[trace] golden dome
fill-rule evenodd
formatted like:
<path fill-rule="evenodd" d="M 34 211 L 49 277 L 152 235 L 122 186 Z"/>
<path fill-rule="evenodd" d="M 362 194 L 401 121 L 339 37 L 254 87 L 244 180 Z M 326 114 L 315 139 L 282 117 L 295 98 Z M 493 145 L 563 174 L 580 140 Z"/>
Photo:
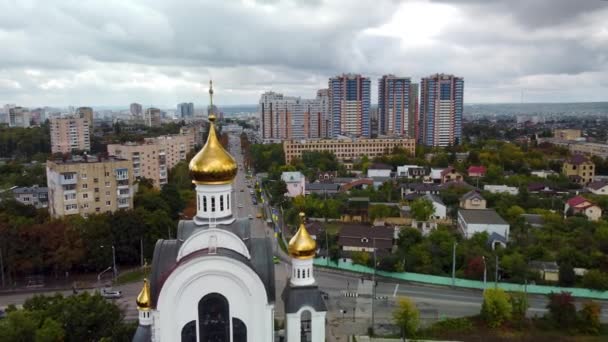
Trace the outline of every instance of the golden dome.
<path fill-rule="evenodd" d="M 139 310 L 149 310 L 151 307 L 151 302 L 150 287 L 148 282 L 147 279 L 144 279 L 144 284 L 142 289 L 136 299 L 137 306 Z"/>
<path fill-rule="evenodd" d="M 216 117 L 212 111 L 209 116 L 210 127 L 207 141 L 203 148 L 196 154 L 189 164 L 190 174 L 195 184 L 227 184 L 232 182 L 236 175 L 238 170 L 237 164 L 233 157 L 223 148 L 217 137 L 214 124 Z M 212 98 L 213 94 L 212 85 L 210 81 L 210 88 L 211 108 L 213 108 Z"/>
<path fill-rule="evenodd" d="M 299 214 L 301 222 L 298 230 L 294 236 L 290 240 L 288 248 L 289 253 L 293 258 L 300 259 L 309 259 L 314 257 L 316 252 L 316 241 L 312 238 L 308 232 L 305 227 L 304 220 L 304 215 L 306 215 L 302 212 Z"/>

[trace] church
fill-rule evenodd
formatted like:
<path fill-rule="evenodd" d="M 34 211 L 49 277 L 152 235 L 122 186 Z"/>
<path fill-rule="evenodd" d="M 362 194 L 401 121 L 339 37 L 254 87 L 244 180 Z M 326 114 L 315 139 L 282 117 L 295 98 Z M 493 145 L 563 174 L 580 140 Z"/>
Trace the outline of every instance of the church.
<path fill-rule="evenodd" d="M 263 342 L 279 341 L 292 342 L 310 341 L 317 342 L 325 341 L 326 305 L 316 284 L 313 271 L 313 261 L 316 251 L 316 244 L 305 228 L 303 212 L 299 229 L 289 242 L 288 250 L 291 261 L 291 273 L 281 294 L 285 317 L 275 317 L 276 289 L 271 237 L 253 237 L 250 231 L 250 219 L 236 218 L 232 211 L 235 203 L 233 185 L 238 169 L 236 161 L 223 147 L 218 139 L 215 126 L 216 116 L 211 112 L 208 138 L 204 146 L 189 163 L 190 175 L 195 186 L 197 211 L 192 220 L 179 221 L 176 239 L 156 241 L 149 280 L 145 280 L 137 301 L 139 325 L 133 338 L 133 342 Z M 275 318 L 286 321 L 284 336 L 280 339 L 275 332 Z M 213 107 L 213 88 L 210 82 L 211 109 Z"/>

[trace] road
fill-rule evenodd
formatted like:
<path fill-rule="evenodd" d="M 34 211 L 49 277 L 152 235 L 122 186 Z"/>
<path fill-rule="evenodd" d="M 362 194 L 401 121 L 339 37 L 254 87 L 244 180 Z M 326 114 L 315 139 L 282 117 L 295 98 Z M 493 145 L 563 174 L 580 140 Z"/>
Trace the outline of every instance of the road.
<path fill-rule="evenodd" d="M 421 311 L 422 322 L 431 322 L 444 317 L 457 317 L 475 315 L 481 310 L 482 292 L 478 290 L 433 286 L 424 284 L 400 283 L 390 280 L 379 279 L 375 294 L 386 298 L 374 300 L 374 314 L 376 324 L 390 324 L 397 297 L 406 296 L 412 299 Z M 328 294 L 328 339 L 332 341 L 346 341 L 344 336 L 355 333 L 365 333 L 371 321 L 372 302 L 371 298 L 372 288 L 370 281 L 362 281 L 359 275 L 355 274 L 324 270 L 316 268 L 315 277 L 320 289 Z M 271 236 L 272 231 L 263 220 L 254 218 L 260 207 L 254 206 L 246 184 L 245 171 L 241 167 L 235 180 L 233 197 L 237 205 L 235 213 L 238 217 L 252 216 L 251 222 L 252 236 L 256 237 Z M 140 282 L 117 287 L 123 293 L 123 297 L 115 302 L 125 310 L 126 319 L 137 320 L 135 299 L 141 288 Z M 275 266 L 276 292 L 275 312 L 278 318 L 283 317 L 283 305 L 280 299 L 290 271 L 289 263 L 283 261 Z M 547 299 L 543 296 L 532 295 L 528 296 L 530 306 L 528 312 L 529 316 L 542 315 L 546 312 Z M 27 293 L 0 296 L 0 308 L 13 304 L 19 305 L 35 294 Z M 230 137 L 230 150 L 240 166 L 244 164 L 238 137 Z M 601 320 L 608 323 L 608 302 L 600 301 L 602 308 Z M 284 261 L 286 257 L 278 247 L 275 240 L 274 249 Z M 358 293 L 359 297 L 347 297 L 344 293 Z M 584 300 L 575 301 L 579 307 Z M 64 291 L 63 295 L 69 295 L 72 291 Z M 341 310 L 347 310 L 344 315 Z M 243 208 L 238 208 L 240 203 Z"/>

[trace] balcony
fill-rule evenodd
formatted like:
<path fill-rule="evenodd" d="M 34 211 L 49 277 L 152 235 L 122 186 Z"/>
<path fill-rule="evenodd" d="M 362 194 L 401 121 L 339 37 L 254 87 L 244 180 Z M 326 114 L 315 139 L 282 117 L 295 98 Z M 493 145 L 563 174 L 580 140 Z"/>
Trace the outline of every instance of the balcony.
<path fill-rule="evenodd" d="M 130 189 L 121 189 L 117 190 L 117 197 L 120 198 L 127 198 L 131 196 L 130 191 Z"/>
<path fill-rule="evenodd" d="M 130 203 L 128 199 L 119 199 L 117 203 L 118 208 L 128 208 L 130 207 Z"/>
<path fill-rule="evenodd" d="M 66 185 L 77 184 L 77 177 L 76 173 L 62 173 L 60 176 L 60 182 L 62 185 Z"/>
<path fill-rule="evenodd" d="M 120 181 L 129 179 L 128 173 L 128 169 L 116 169 L 116 180 Z"/>

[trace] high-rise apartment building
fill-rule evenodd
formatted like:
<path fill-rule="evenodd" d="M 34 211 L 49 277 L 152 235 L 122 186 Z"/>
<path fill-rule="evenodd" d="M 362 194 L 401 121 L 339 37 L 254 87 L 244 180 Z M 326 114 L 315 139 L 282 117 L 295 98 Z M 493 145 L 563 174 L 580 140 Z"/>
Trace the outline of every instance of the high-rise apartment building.
<path fill-rule="evenodd" d="M 90 151 L 90 124 L 87 118 L 79 117 L 64 117 L 62 118 L 54 118 L 50 120 L 51 150 L 52 153 L 70 153 L 73 151 Z"/>
<path fill-rule="evenodd" d="M 419 133 L 419 84 L 415 83 L 411 83 L 410 86 L 409 100 L 408 119 L 408 136 L 412 138 L 418 139 Z"/>
<path fill-rule="evenodd" d="M 282 94 L 273 92 L 267 92 L 261 95 L 258 107 L 258 111 L 260 114 L 262 139 L 266 141 L 278 141 L 287 139 L 291 139 L 292 125 L 292 119 L 295 109 L 295 104 L 298 99 L 297 97 L 287 97 Z"/>
<path fill-rule="evenodd" d="M 181 103 L 177 105 L 176 117 L 180 118 L 192 118 L 194 115 L 194 107 L 193 103 L 189 102 L 191 103 Z"/>
<path fill-rule="evenodd" d="M 330 136 L 330 114 L 329 116 L 330 108 L 329 89 L 321 89 L 317 91 L 317 95 L 315 99 L 311 100 L 307 103 L 304 103 L 306 107 L 305 110 L 305 137 L 310 138 L 325 138 Z"/>
<path fill-rule="evenodd" d="M 78 107 L 76 111 L 77 115 L 81 118 L 83 118 L 87 120 L 90 127 L 92 130 L 93 125 L 94 115 L 93 109 L 90 107 Z"/>
<path fill-rule="evenodd" d="M 370 107 L 371 85 L 370 79 L 357 74 L 344 74 L 329 79 L 330 108 L 332 125 L 332 138 L 341 135 L 349 135 L 357 137 L 370 137 L 371 133 L 370 120 Z"/>
<path fill-rule="evenodd" d="M 17 107 L 12 107 L 8 109 L 8 113 L 9 127 L 23 127 L 25 128 L 30 127 L 31 115 L 28 108 L 16 106 Z"/>
<path fill-rule="evenodd" d="M 112 157 L 104 158 L 93 156 L 86 156 L 82 157 L 74 157 L 68 160 L 47 160 L 47 171 L 48 203 L 49 212 L 52 217 L 60 217 L 79 214 L 85 217 L 92 214 L 111 212 L 121 209 L 133 208 L 134 182 L 131 161 Z"/>
<path fill-rule="evenodd" d="M 157 127 L 161 125 L 161 113 L 160 109 L 151 107 L 151 108 L 146 109 L 144 116 L 144 121 L 146 126 L 151 127 Z"/>
<path fill-rule="evenodd" d="M 134 179 L 147 178 L 151 180 L 156 188 L 160 188 L 168 182 L 168 172 L 172 168 L 180 161 L 185 160 L 188 153 L 194 149 L 195 145 L 195 135 L 193 131 L 187 134 L 181 134 L 161 136 L 153 138 L 146 138 L 143 143 L 129 142 L 122 144 L 109 144 L 107 147 L 108 154 L 114 156 L 131 161 Z"/>
<path fill-rule="evenodd" d="M 463 101 L 464 79 L 455 76 L 443 74 L 437 74 L 423 78 L 420 85 L 421 91 L 420 101 L 419 140 L 422 144 L 429 146 L 449 146 L 459 144 L 461 139 L 463 107 Z"/>
<path fill-rule="evenodd" d="M 131 103 L 130 106 L 130 114 L 133 116 L 137 117 L 141 117 L 143 113 L 143 108 L 141 104 L 137 103 Z"/>
<path fill-rule="evenodd" d="M 410 114 L 409 116 L 410 104 L 411 82 L 410 77 L 397 77 L 393 75 L 384 75 L 378 82 L 378 134 L 390 136 L 406 136 L 413 137 L 410 133 L 409 129 L 410 125 Z"/>

